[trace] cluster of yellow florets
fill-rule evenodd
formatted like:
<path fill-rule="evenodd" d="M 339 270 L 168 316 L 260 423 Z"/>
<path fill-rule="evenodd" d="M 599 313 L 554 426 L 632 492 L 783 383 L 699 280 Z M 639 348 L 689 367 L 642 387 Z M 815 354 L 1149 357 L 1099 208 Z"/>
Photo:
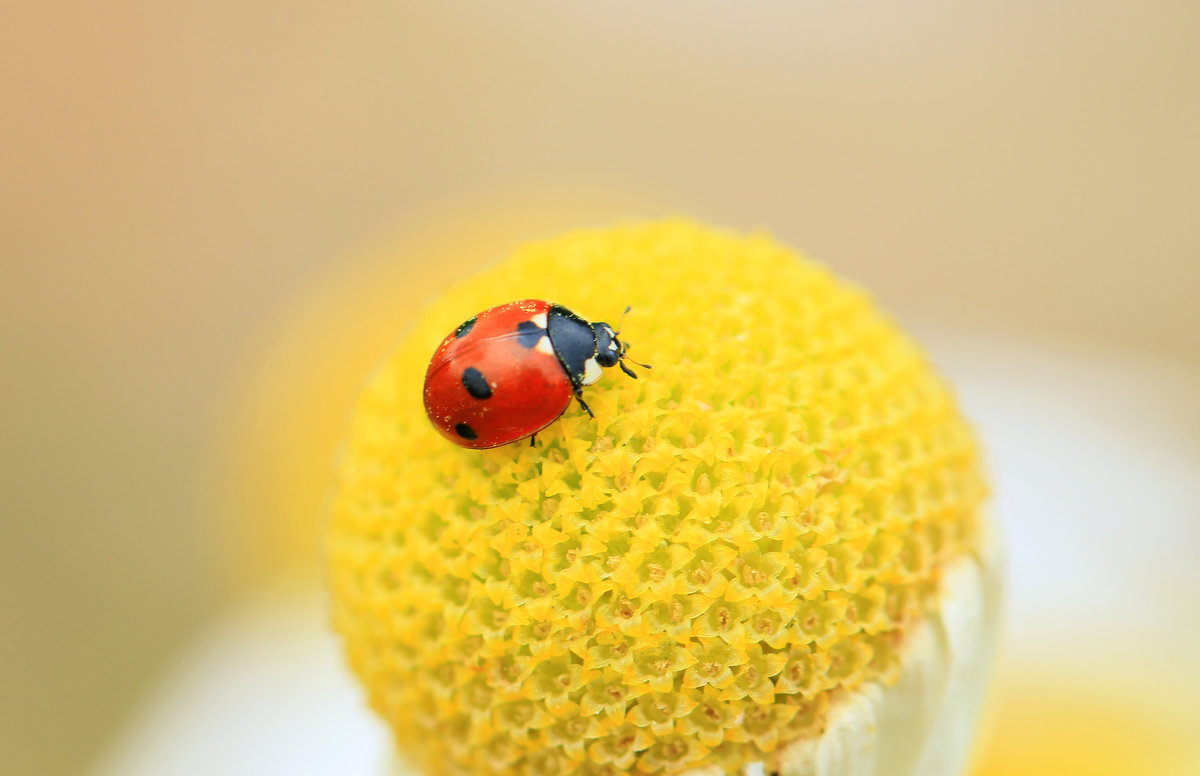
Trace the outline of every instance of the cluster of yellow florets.
<path fill-rule="evenodd" d="M 818 734 L 835 693 L 893 675 L 906 631 L 934 605 L 940 571 L 977 540 L 983 490 L 975 446 L 950 394 L 913 346 L 858 292 L 764 237 L 741 237 L 678 221 L 568 235 L 529 247 L 451 291 L 429 309 L 360 399 L 343 466 L 328 542 L 336 626 L 377 710 L 389 721 L 405 753 L 431 774 L 571 774 L 676 773 L 709 763 L 735 768 L 793 740 Z M 486 451 L 463 450 L 440 437 L 424 416 L 421 394 L 427 360 L 447 332 L 481 309 L 520 298 L 545 298 L 594 320 L 613 320 L 628 303 L 634 306 L 621 334 L 654 369 L 635 382 L 614 370 L 586 393 L 596 419 L 574 407 L 538 437 L 538 447 L 518 444 Z"/>

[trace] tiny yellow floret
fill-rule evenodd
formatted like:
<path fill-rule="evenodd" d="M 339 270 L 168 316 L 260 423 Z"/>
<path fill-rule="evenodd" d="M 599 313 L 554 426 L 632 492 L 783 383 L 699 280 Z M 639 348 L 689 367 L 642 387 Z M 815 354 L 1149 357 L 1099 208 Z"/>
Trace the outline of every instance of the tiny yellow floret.
<path fill-rule="evenodd" d="M 820 735 L 831 700 L 868 682 L 894 678 L 907 633 L 936 606 L 941 572 L 980 543 L 984 488 L 975 441 L 950 392 L 913 344 L 858 291 L 764 236 L 743 236 L 675 220 L 578 233 L 524 247 L 437 299 L 371 381 L 358 404 L 342 466 L 327 543 L 335 625 L 374 708 L 389 722 L 406 757 L 430 774 L 673 774 L 712 764 L 732 770 L 799 739 Z M 574 405 L 536 440 L 481 452 L 445 441 L 424 416 L 421 385 L 429 358 L 448 331 L 482 309 L 525 297 L 555 301 L 594 321 L 615 322 L 626 304 L 633 305 L 622 332 L 634 358 L 654 365 L 634 382 L 613 369 L 586 392 L 595 420 Z"/>

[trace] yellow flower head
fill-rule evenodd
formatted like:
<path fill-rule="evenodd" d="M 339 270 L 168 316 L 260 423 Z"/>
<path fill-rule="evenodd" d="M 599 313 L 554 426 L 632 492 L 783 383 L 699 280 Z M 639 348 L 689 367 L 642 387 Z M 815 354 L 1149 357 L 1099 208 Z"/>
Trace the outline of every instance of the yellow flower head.
<path fill-rule="evenodd" d="M 370 383 L 357 406 L 330 527 L 329 560 L 335 619 L 354 668 L 408 756 L 432 774 L 678 773 L 711 763 L 730 768 L 767 757 L 775 748 L 820 733 L 830 701 L 868 681 L 885 681 L 895 674 L 905 634 L 935 606 L 941 571 L 979 542 L 983 488 L 975 443 L 950 394 L 913 345 L 856 290 L 771 241 L 673 221 L 578 233 L 521 248 L 500 264 L 460 284 L 435 303 Z M 423 373 L 440 340 L 460 322 L 491 306 L 522 298 L 547 298 L 594 320 L 613 320 L 630 304 L 622 335 L 654 369 L 633 382 L 614 370 L 586 393 L 595 420 L 575 406 L 528 444 L 475 452 L 450 444 L 429 424 L 422 406 Z"/>

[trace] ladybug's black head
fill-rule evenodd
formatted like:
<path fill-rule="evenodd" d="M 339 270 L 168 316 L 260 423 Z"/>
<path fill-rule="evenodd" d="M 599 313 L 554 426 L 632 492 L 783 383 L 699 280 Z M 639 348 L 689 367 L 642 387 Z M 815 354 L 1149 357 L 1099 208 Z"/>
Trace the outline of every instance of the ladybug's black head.
<path fill-rule="evenodd" d="M 636 379 L 637 376 L 625 363 L 628 344 L 622 342 L 618 337 L 619 331 L 615 331 L 608 323 L 599 322 L 592 325 L 596 343 L 596 349 L 595 360 L 598 365 L 606 368 L 618 365 L 627 375 Z M 648 369 L 649 365 L 637 364 Z M 630 311 L 627 307 L 625 312 Z"/>
<path fill-rule="evenodd" d="M 596 361 L 601 366 L 607 368 L 618 364 L 624 354 L 626 347 L 618 338 L 616 332 L 606 323 L 600 322 L 592 325 L 596 340 Z"/>

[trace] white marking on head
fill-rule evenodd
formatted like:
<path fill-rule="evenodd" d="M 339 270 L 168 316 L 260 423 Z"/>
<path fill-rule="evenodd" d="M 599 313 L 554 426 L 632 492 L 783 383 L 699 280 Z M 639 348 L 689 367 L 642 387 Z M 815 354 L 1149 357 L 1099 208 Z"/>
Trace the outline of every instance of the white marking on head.
<path fill-rule="evenodd" d="M 553 346 L 548 336 L 549 335 L 542 335 L 537 341 L 534 349 L 546 355 L 554 356 L 555 354 Z"/>
<path fill-rule="evenodd" d="M 548 322 L 547 313 L 544 311 L 533 315 L 530 320 L 539 328 L 543 329 L 547 328 Z"/>
<path fill-rule="evenodd" d="M 584 364 L 584 373 L 582 385 L 591 385 L 598 381 L 602 376 L 603 370 L 594 357 L 586 360 Z"/>

